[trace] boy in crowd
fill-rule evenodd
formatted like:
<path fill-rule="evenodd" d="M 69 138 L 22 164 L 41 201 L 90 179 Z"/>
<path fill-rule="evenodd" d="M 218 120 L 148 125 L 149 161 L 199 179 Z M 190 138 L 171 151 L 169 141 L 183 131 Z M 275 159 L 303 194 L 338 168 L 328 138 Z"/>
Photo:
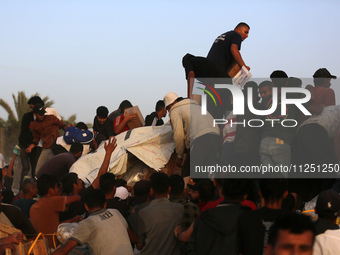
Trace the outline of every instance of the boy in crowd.
<path fill-rule="evenodd" d="M 38 193 L 42 198 L 37 201 L 30 209 L 30 217 L 32 224 L 38 232 L 42 232 L 44 234 L 48 234 L 47 238 L 50 248 L 54 247 L 53 244 L 53 240 L 52 236 L 56 231 L 59 224 L 59 212 L 65 211 L 67 205 L 78 201 L 82 198 L 78 195 L 70 196 L 59 196 L 58 180 L 55 176 L 51 175 L 44 174 L 37 180 Z M 80 221 L 80 217 L 78 217 L 73 220 L 69 222 Z"/>
<path fill-rule="evenodd" d="M 264 81 L 259 84 L 259 93 L 262 99 L 270 95 L 272 95 L 272 82 L 268 81 Z"/>
<path fill-rule="evenodd" d="M 29 178 L 24 180 L 22 185 L 23 197 L 22 199 L 15 200 L 13 204 L 14 205 L 20 208 L 23 213 L 25 213 L 28 218 L 30 218 L 29 214 L 31 206 L 37 202 L 34 198 L 37 197 L 38 191 L 37 187 L 37 183 L 35 179 L 34 179 Z"/>

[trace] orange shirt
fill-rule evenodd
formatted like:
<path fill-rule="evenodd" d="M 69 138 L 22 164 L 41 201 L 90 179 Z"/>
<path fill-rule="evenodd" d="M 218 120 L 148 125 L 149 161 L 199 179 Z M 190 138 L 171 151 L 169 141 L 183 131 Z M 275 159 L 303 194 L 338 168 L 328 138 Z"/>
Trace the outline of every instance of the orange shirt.
<path fill-rule="evenodd" d="M 65 206 L 66 196 L 54 196 L 52 197 L 44 197 L 39 200 L 31 207 L 30 212 L 30 219 L 32 224 L 38 233 L 42 232 L 44 234 L 52 234 L 56 232 L 59 224 L 59 212 L 65 211 Z M 52 236 L 48 235 L 49 236 L 45 236 L 48 240 L 50 248 L 54 248 Z"/>

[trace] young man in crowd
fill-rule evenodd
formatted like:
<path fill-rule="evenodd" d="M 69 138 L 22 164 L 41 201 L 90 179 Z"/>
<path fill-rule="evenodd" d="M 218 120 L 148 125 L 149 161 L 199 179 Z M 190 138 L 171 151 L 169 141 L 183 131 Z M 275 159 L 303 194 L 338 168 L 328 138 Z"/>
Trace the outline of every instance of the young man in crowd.
<path fill-rule="evenodd" d="M 38 232 L 42 232 L 43 234 L 47 234 L 46 238 L 48 239 L 49 247 L 53 249 L 53 238 L 52 236 L 56 231 L 59 224 L 59 212 L 65 211 L 67 205 L 75 202 L 80 200 L 82 198 L 78 195 L 68 196 L 59 196 L 58 180 L 55 176 L 51 175 L 44 174 L 38 179 L 37 184 L 39 196 L 43 197 L 36 202 L 30 209 L 30 217 L 32 224 Z M 78 221 L 82 218 L 78 217 L 69 222 Z"/>
<path fill-rule="evenodd" d="M 269 231 L 268 244 L 265 251 L 265 255 L 284 255 L 288 254 L 293 255 L 313 255 L 313 245 L 315 238 L 315 234 L 313 224 L 311 220 L 308 216 L 301 214 L 293 213 L 289 213 L 277 219 L 271 227 Z"/>
<path fill-rule="evenodd" d="M 38 146 L 40 139 L 42 140 L 42 146 L 43 148 L 38 160 L 36 168 L 36 173 L 44 163 L 49 159 L 54 156 L 51 148 L 54 142 L 59 136 L 58 129 L 66 129 L 67 127 L 63 121 L 58 119 L 55 115 L 45 115 L 46 111 L 43 105 L 37 103 L 33 108 L 33 112 L 36 119 L 31 124 L 31 128 L 33 131 L 33 139 L 31 144 L 26 148 L 25 153 L 31 153 L 34 148 Z"/>
<path fill-rule="evenodd" d="M 14 205 L 20 208 L 22 212 L 24 212 L 28 218 L 30 218 L 29 214 L 31 206 L 37 202 L 34 198 L 37 197 L 38 191 L 37 187 L 37 183 L 35 179 L 34 179 L 29 178 L 24 180 L 22 185 L 23 197 L 22 199 L 15 200 L 13 204 Z"/>
<path fill-rule="evenodd" d="M 83 150 L 83 145 L 79 143 L 72 143 L 71 147 L 69 152 L 62 153 L 54 156 L 44 163 L 38 171 L 36 175 L 37 178 L 40 178 L 41 175 L 46 174 L 53 175 L 58 178 L 59 182 L 60 181 L 62 177 L 68 173 L 72 165 L 81 157 Z"/>
<path fill-rule="evenodd" d="M 287 179 L 260 179 L 259 184 L 261 201 L 263 202 L 262 208 L 245 213 L 242 217 L 239 224 L 239 234 L 240 252 L 244 255 L 260 255 L 264 253 L 264 248 L 266 247 L 268 239 L 268 232 L 270 227 L 278 217 L 285 212 L 281 209 L 283 200 L 288 195 L 288 183 Z"/>
<path fill-rule="evenodd" d="M 167 112 L 165 108 L 165 104 L 163 100 L 160 100 L 156 103 L 155 112 L 150 113 L 152 114 L 146 116 L 145 121 L 145 126 L 160 126 L 164 124 L 162 118 L 166 116 Z"/>
<path fill-rule="evenodd" d="M 122 215 L 125 219 L 127 219 L 130 207 L 128 206 L 126 202 L 115 199 L 116 189 L 116 184 L 115 175 L 111 173 L 104 173 L 100 178 L 100 189 L 104 192 L 106 200 L 106 208 L 117 209 Z"/>
<path fill-rule="evenodd" d="M 106 203 L 105 194 L 100 190 L 94 189 L 89 192 L 85 198 L 85 206 L 90 215 L 84 220 L 80 222 L 68 241 L 54 252 L 53 255 L 63 254 L 67 254 L 76 246 L 85 243 L 89 244 L 95 254 L 106 254 L 129 255 L 133 255 L 132 248 L 127 230 L 128 228 L 128 224 L 121 214 L 116 209 L 106 209 Z"/>
<path fill-rule="evenodd" d="M 175 237 L 174 232 L 177 225 L 181 224 L 182 216 L 183 218 L 184 209 L 181 204 L 170 202 L 168 199 L 168 195 L 170 191 L 170 183 L 169 178 L 165 173 L 157 172 L 151 175 L 151 190 L 156 198 L 150 203 L 150 205 L 140 211 L 138 221 L 138 239 L 137 248 L 141 250 L 140 254 L 179 254 L 180 248 L 179 243 Z"/>

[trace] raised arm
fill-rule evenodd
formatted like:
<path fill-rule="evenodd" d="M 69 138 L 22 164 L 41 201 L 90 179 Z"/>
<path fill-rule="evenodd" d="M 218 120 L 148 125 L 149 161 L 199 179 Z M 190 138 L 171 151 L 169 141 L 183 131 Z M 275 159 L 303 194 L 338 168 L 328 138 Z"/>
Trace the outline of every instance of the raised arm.
<path fill-rule="evenodd" d="M 106 153 L 102 164 L 98 172 L 98 174 L 96 178 L 93 182 L 92 185 L 94 189 L 98 189 L 99 187 L 99 182 L 100 176 L 102 176 L 105 172 L 106 174 L 109 165 L 112 152 L 114 151 L 117 146 L 116 143 L 116 138 L 114 137 L 110 137 L 109 140 L 104 146 Z"/>

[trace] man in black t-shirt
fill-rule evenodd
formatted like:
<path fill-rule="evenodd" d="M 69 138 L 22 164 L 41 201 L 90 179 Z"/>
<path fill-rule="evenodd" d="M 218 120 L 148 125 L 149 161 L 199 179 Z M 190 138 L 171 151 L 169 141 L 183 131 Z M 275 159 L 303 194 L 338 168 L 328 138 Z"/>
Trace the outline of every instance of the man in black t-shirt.
<path fill-rule="evenodd" d="M 156 104 L 155 112 L 153 112 L 149 115 L 146 116 L 145 121 L 145 126 L 160 126 L 164 124 L 162 118 L 166 116 L 167 112 L 166 108 L 165 110 L 165 105 L 164 100 L 159 100 Z"/>
<path fill-rule="evenodd" d="M 286 212 L 282 208 L 283 199 L 287 196 L 288 180 L 286 179 L 261 179 L 259 182 L 259 193 L 264 202 L 263 207 L 259 209 L 245 213 L 241 218 L 239 222 L 238 234 L 239 236 L 240 253 L 244 255 L 250 254 L 253 255 L 260 255 L 264 254 L 264 250 L 267 245 L 269 229 L 278 217 L 284 214 Z"/>
<path fill-rule="evenodd" d="M 222 67 L 226 72 L 234 59 L 241 67 L 244 66 L 250 71 L 250 67 L 245 64 L 240 53 L 241 45 L 242 41 L 246 39 L 248 36 L 250 28 L 246 23 L 241 22 L 236 26 L 234 30 L 225 33 L 217 37 L 214 42 L 207 56 L 207 58 L 221 67 Z"/>

